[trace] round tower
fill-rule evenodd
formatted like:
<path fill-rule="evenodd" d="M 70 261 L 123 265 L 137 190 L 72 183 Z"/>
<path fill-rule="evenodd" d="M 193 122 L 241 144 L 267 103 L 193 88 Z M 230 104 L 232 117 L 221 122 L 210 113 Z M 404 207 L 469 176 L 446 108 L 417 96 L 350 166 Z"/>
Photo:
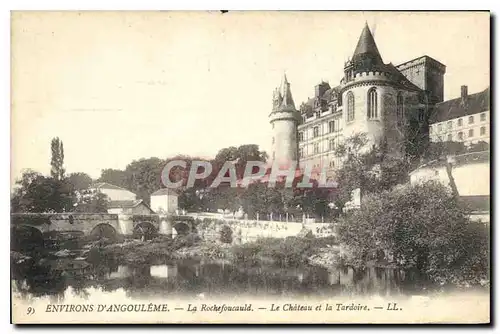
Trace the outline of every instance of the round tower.
<path fill-rule="evenodd" d="M 293 161 L 298 161 L 297 126 L 301 119 L 300 113 L 295 107 L 290 88 L 290 84 L 284 74 L 280 88 L 275 90 L 273 96 L 273 109 L 269 116 L 269 118 L 273 131 L 271 160 L 281 165 L 286 165 Z"/>

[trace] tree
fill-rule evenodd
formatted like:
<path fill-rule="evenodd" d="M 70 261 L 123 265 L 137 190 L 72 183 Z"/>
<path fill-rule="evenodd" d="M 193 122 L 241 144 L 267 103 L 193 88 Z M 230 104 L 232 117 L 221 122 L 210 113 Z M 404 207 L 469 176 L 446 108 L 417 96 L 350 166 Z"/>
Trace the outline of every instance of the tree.
<path fill-rule="evenodd" d="M 74 190 L 79 190 L 88 189 L 91 185 L 93 181 L 91 177 L 88 174 L 80 172 L 75 172 L 77 173 L 73 173 L 69 174 L 68 178 L 68 182 L 72 185 Z"/>
<path fill-rule="evenodd" d="M 129 186 L 129 190 L 137 194 L 139 198 L 143 200 L 149 205 L 150 199 L 150 195 L 154 192 L 162 188 L 162 183 L 161 176 L 165 163 L 162 159 L 151 157 L 152 158 L 135 160 L 126 166 L 125 170 L 127 177 Z"/>
<path fill-rule="evenodd" d="M 101 175 L 97 181 L 100 182 L 104 182 L 118 186 L 127 189 L 129 189 L 129 183 L 128 185 L 129 180 L 125 171 L 116 169 L 105 169 L 101 170 Z"/>
<path fill-rule="evenodd" d="M 386 254 L 385 259 L 406 270 L 416 272 L 435 282 L 442 283 L 477 283 L 482 279 L 488 279 L 488 250 L 489 236 L 485 225 L 469 222 L 468 213 L 446 187 L 436 182 L 429 182 L 413 186 L 407 185 L 366 197 L 360 210 L 353 210 L 339 220 L 338 239 L 348 250 L 352 257 L 347 261 L 357 268 L 366 266 L 371 262 L 380 260 L 379 254 Z"/>
<path fill-rule="evenodd" d="M 65 170 L 64 169 L 64 153 L 63 142 L 57 137 L 52 139 L 51 144 L 51 176 L 56 180 L 60 180 L 64 179 Z"/>
<path fill-rule="evenodd" d="M 241 179 L 243 176 L 246 166 L 247 162 L 252 161 L 256 161 L 267 162 L 267 153 L 259 150 L 259 146 L 254 144 L 246 144 L 240 146 L 237 148 L 233 146 L 219 150 L 213 162 L 214 168 L 213 174 L 217 175 L 219 169 L 223 166 L 225 162 L 229 161 L 234 162 L 235 166 L 236 172 L 237 177 Z"/>
<path fill-rule="evenodd" d="M 337 171 L 335 176 L 338 186 L 334 202 L 340 212 L 348 202 L 352 200 L 352 194 L 354 190 L 359 188 L 361 201 L 365 195 L 390 189 L 396 185 L 407 181 L 410 164 L 404 155 L 392 155 L 388 154 L 386 146 L 382 143 L 370 146 L 366 133 L 359 133 L 347 138 L 343 143 L 338 145 L 335 154 L 343 159 L 342 165 Z"/>
<path fill-rule="evenodd" d="M 80 190 L 75 190 L 75 200 L 73 206 L 74 211 L 78 212 L 95 213 L 107 213 L 107 209 L 108 199 L 106 195 L 100 192 L 94 190 L 86 189 Z"/>
<path fill-rule="evenodd" d="M 220 241 L 223 243 L 228 243 L 228 244 L 232 243 L 233 239 L 232 234 L 232 230 L 229 226 L 225 225 L 221 227 L 220 234 Z"/>
<path fill-rule="evenodd" d="M 59 180 L 52 178 L 46 177 L 38 173 L 32 171 L 28 171 L 23 174 L 21 179 L 15 182 L 17 186 L 12 195 L 11 202 L 11 208 L 12 212 L 67 212 L 72 210 L 73 198 L 72 186 L 65 180 Z"/>

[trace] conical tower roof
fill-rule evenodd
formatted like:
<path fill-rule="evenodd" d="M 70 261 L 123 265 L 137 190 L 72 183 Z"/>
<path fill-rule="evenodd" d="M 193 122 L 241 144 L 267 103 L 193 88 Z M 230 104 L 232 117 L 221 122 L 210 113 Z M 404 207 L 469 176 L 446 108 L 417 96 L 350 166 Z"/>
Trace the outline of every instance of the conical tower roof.
<path fill-rule="evenodd" d="M 290 88 L 290 84 L 287 79 L 286 74 L 284 74 L 280 88 L 280 91 L 282 99 L 280 107 L 280 109 L 285 110 L 296 110 Z"/>
<path fill-rule="evenodd" d="M 359 38 L 356 48 L 352 57 L 352 62 L 354 66 L 354 71 L 368 71 L 378 69 L 384 66 L 384 64 L 372 34 L 366 22 L 364 27 Z"/>

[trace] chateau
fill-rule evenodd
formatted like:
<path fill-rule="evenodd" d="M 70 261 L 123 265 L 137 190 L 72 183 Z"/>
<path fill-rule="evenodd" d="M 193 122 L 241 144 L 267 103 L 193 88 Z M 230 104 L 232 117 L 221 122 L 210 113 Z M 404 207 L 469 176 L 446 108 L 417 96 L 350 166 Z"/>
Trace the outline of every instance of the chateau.
<path fill-rule="evenodd" d="M 396 65 L 384 63 L 367 23 L 362 31 L 351 59 L 344 64 L 344 74 L 337 86 L 331 86 L 326 82 L 319 83 L 315 88 L 314 97 L 304 102 L 297 109 L 293 100 L 289 81 L 284 75 L 280 88 L 275 89 L 273 96 L 273 108 L 269 118 L 273 130 L 272 147 L 272 160 L 281 164 L 298 160 L 301 168 L 307 164 L 319 168 L 326 166 L 332 171 L 342 162 L 333 154 L 339 142 L 357 133 L 366 133 L 371 145 L 385 145 L 391 154 L 403 154 L 413 144 L 429 139 L 429 120 L 437 104 L 443 102 L 443 79 L 446 69 L 445 65 L 427 55 Z"/>

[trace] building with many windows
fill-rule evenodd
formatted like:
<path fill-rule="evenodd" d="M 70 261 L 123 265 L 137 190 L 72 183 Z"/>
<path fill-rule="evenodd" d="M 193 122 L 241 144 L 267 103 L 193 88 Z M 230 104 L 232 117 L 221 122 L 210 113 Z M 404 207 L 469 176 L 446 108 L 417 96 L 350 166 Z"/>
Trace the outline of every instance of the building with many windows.
<path fill-rule="evenodd" d="M 430 123 L 430 140 L 434 142 L 463 142 L 468 145 L 482 141 L 490 143 L 490 89 L 488 88 L 481 92 L 469 95 L 467 86 L 462 86 L 460 97 L 436 104 L 436 112 L 431 116 Z"/>
<path fill-rule="evenodd" d="M 338 85 L 332 86 L 327 82 L 321 82 L 315 88 L 314 96 L 301 104 L 297 110 L 293 101 L 289 81 L 284 77 L 280 88 L 275 90 L 273 98 L 273 109 L 269 116 L 270 122 L 273 129 L 272 148 L 272 159 L 281 163 L 298 160 L 302 169 L 306 163 L 318 168 L 328 167 L 332 172 L 342 162 L 334 155 L 337 145 L 348 137 L 361 132 L 366 133 L 372 145 L 384 144 L 392 153 L 398 154 L 403 153 L 408 141 L 428 139 L 428 121 L 435 105 L 443 101 L 443 76 L 446 70 L 445 65 L 428 56 L 423 56 L 398 65 L 384 63 L 368 25 L 364 26 L 351 59 L 344 64 L 344 74 Z M 413 130 L 411 135 L 408 134 L 409 124 Z"/>

